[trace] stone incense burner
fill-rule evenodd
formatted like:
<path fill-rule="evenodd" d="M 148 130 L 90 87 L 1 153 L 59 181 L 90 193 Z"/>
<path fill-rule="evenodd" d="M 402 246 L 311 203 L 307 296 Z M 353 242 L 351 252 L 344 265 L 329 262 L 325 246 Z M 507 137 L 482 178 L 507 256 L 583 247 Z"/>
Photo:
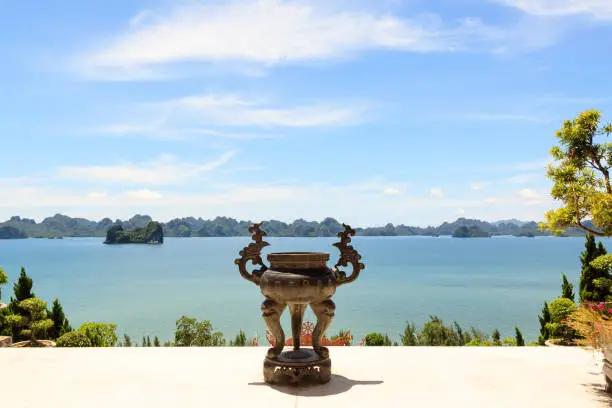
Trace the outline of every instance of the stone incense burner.
<path fill-rule="evenodd" d="M 305 252 L 270 253 L 267 257 L 271 267 L 264 265 L 261 256 L 261 250 L 270 244 L 262 240 L 266 233 L 260 229 L 261 223 L 249 227 L 253 241 L 240 252 L 241 258 L 235 260 L 242 277 L 258 285 L 266 298 L 261 307 L 265 323 L 275 339 L 275 346 L 268 350 L 264 363 L 264 379 L 269 384 L 284 384 L 327 383 L 331 377 L 331 362 L 328 349 L 321 346 L 321 341 L 334 316 L 336 306 L 331 299 L 338 286 L 355 281 L 364 266 L 360 261 L 361 255 L 349 244 L 355 232 L 349 225 L 343 225 L 345 230 L 337 234 L 341 241 L 332 245 L 340 250 L 340 258 L 334 267 L 328 268 L 329 253 Z M 300 333 L 305 309 L 309 305 L 318 319 L 312 335 L 312 349 L 300 347 Z M 280 323 L 282 313 L 287 306 L 289 307 L 294 345 L 293 350 L 284 352 L 285 335 Z M 249 274 L 246 266 L 249 260 L 252 264 L 262 266 Z M 347 266 L 352 265 L 352 274 L 348 276 L 338 268 Z"/>

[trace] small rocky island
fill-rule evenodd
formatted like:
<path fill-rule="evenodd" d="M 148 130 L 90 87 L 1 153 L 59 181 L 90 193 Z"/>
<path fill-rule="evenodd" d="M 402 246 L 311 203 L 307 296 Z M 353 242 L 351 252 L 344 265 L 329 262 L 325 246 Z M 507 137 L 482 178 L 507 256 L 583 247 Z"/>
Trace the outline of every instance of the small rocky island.
<path fill-rule="evenodd" d="M 144 228 L 138 228 L 128 231 L 124 230 L 122 226 L 118 225 L 112 227 L 107 230 L 106 239 L 103 244 L 163 244 L 163 230 L 162 225 L 158 222 L 152 221 Z"/>
<path fill-rule="evenodd" d="M 484 231 L 477 226 L 471 226 L 469 227 L 465 226 L 461 226 L 453 231 L 452 236 L 454 238 L 486 238 L 490 237 L 490 234 Z"/>
<path fill-rule="evenodd" d="M 0 227 L 0 239 L 24 239 L 28 237 L 18 229 L 10 226 L 6 226 L 4 227 Z"/>

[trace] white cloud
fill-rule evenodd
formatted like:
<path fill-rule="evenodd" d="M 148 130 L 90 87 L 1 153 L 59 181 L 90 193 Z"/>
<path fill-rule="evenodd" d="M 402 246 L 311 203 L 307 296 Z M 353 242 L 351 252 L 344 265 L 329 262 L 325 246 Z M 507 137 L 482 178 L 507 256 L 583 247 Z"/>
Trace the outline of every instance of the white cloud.
<path fill-rule="evenodd" d="M 203 95 L 180 98 L 148 105 L 152 108 L 161 111 L 164 115 L 209 125 L 232 126 L 287 127 L 309 127 L 346 124 L 360 122 L 365 107 L 353 106 L 341 106 L 323 103 L 285 108 L 268 106 L 262 101 L 251 101 L 223 95 Z"/>
<path fill-rule="evenodd" d="M 146 189 L 139 189 L 141 190 L 136 190 L 123 192 L 123 196 L 140 200 L 154 200 L 159 199 L 163 196 L 160 193 Z"/>
<path fill-rule="evenodd" d="M 163 156 L 149 163 L 137 164 L 127 164 L 104 166 L 64 166 L 59 169 L 59 178 L 74 180 L 82 180 L 93 182 L 134 183 L 159 184 L 170 184 L 183 182 L 187 180 L 196 178 L 225 164 L 234 156 L 235 151 L 230 151 L 207 163 L 197 164 L 180 163 L 170 156 Z"/>
<path fill-rule="evenodd" d="M 128 106 L 126 110 L 138 111 L 137 116 L 146 116 L 154 119 L 98 126 L 89 130 L 94 133 L 115 136 L 133 135 L 161 139 L 181 140 L 209 136 L 227 139 L 243 140 L 250 139 L 278 139 L 284 135 L 268 132 L 272 128 L 293 128 L 335 126 L 356 124 L 367 120 L 366 112 L 369 108 L 369 104 L 362 102 L 348 102 L 340 103 L 322 102 L 292 106 L 279 106 L 263 100 L 251 100 L 230 95 L 207 94 L 179 98 L 152 103 L 144 103 Z M 239 127 L 261 128 L 261 131 L 236 132 L 232 129 Z"/>
<path fill-rule="evenodd" d="M 103 191 L 104 192 L 98 192 L 95 191 L 91 192 L 86 196 L 92 199 L 100 199 L 105 198 L 108 196 L 107 192 Z"/>
<path fill-rule="evenodd" d="M 400 194 L 400 191 L 398 189 L 390 187 L 383 189 L 383 194 L 388 195 L 396 195 Z"/>
<path fill-rule="evenodd" d="M 555 17 L 584 14 L 589 15 L 596 19 L 608 20 L 612 19 L 612 2 L 608 0 L 493 0 L 494 2 L 517 8 L 526 13 L 538 16 Z"/>
<path fill-rule="evenodd" d="M 519 197 L 523 200 L 525 205 L 534 205 L 544 203 L 547 197 L 537 192 L 533 189 L 529 188 L 523 188 L 525 189 L 520 189 L 517 193 Z"/>
<path fill-rule="evenodd" d="M 489 197 L 484 200 L 484 203 L 487 204 L 494 205 L 501 204 L 505 202 L 504 198 L 498 197 Z"/>
<path fill-rule="evenodd" d="M 470 184 L 470 188 L 473 190 L 482 190 L 491 182 L 474 182 Z"/>
<path fill-rule="evenodd" d="M 173 63 L 203 61 L 249 62 L 271 66 L 284 63 L 318 61 L 347 57 L 359 52 L 390 49 L 411 52 L 432 52 L 464 50 L 474 48 L 490 49 L 489 43 L 498 43 L 517 34 L 510 29 L 487 27 L 477 19 L 465 18 L 453 27 L 445 26 L 438 16 L 431 14 L 417 15 L 410 19 L 368 11 L 355 5 L 349 10 L 347 2 L 341 6 L 333 3 L 309 0 L 240 0 L 203 4 L 196 2 L 187 2 L 156 14 L 151 11 L 141 12 L 134 17 L 126 30 L 98 48 L 77 59 L 76 65 L 90 77 L 115 80 L 165 78 L 164 68 Z"/>
<path fill-rule="evenodd" d="M 431 188 L 429 191 L 430 196 L 439 198 L 443 198 L 444 197 L 444 193 L 442 189 L 437 187 L 435 188 Z"/>

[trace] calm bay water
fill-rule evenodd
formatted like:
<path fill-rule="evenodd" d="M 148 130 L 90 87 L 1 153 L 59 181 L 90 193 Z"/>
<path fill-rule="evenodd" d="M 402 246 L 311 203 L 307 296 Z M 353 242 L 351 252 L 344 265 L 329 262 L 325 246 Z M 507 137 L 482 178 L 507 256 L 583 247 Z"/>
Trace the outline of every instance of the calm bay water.
<path fill-rule="evenodd" d="M 559 296 L 562 271 L 577 286 L 579 274 L 579 253 L 584 249 L 584 239 L 543 237 L 531 238 L 496 237 L 489 239 L 462 239 L 423 237 L 355 237 L 352 243 L 362 255 L 366 268 L 356 282 L 339 288 L 334 298 L 337 306 L 336 317 L 328 333 L 350 328 L 357 342 L 366 334 L 374 331 L 386 333 L 398 340 L 407 320 L 421 326 L 430 315 L 437 315 L 448 322 L 455 320 L 464 328 L 472 326 L 488 332 L 498 327 L 504 336 L 514 336 L 514 326 L 518 325 L 529 340 L 537 339 L 539 325 L 537 317 L 543 302 Z M 167 238 L 163 246 L 131 245 L 107 246 L 98 238 L 0 240 L 0 263 L 9 277 L 9 285 L 4 286 L 2 295 L 5 302 L 10 298 L 12 287 L 22 264 L 34 281 L 34 293 L 50 303 L 58 296 L 73 327 L 87 320 L 117 323 L 119 333 L 127 332 L 136 340 L 147 334 L 164 340 L 173 338 L 175 322 L 182 314 L 200 319 L 208 319 L 229 338 L 242 329 L 250 336 L 258 336 L 265 344 L 265 328 L 259 308 L 263 298 L 257 287 L 241 278 L 233 261 L 251 238 Z M 268 238 L 270 251 L 322 251 L 331 253 L 330 264 L 337 259 L 336 249 L 330 246 L 336 238 Z M 604 239 L 605 246 L 612 250 L 612 239 Z M 314 315 L 308 309 L 306 318 L 315 321 Z M 287 332 L 289 320 L 286 312 L 284 323 Z"/>

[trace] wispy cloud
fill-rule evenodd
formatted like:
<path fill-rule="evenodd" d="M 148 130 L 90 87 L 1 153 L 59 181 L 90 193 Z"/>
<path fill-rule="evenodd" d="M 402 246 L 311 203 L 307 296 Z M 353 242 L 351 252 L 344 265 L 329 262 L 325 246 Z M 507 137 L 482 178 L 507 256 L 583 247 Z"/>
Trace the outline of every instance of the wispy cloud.
<path fill-rule="evenodd" d="M 526 13 L 539 16 L 552 17 L 556 17 L 585 14 L 597 19 L 608 20 L 612 20 L 612 3 L 608 0 L 492 0 L 493 2 L 505 5 L 519 9 Z"/>
<path fill-rule="evenodd" d="M 59 178 L 73 180 L 81 180 L 91 182 L 120 183 L 140 183 L 158 185 L 178 183 L 199 177 L 227 163 L 234 155 L 236 151 L 230 151 L 209 162 L 200 164 L 179 163 L 173 156 L 163 156 L 150 162 L 138 164 L 129 163 L 125 164 L 105 166 L 64 166 L 59 169 Z"/>
<path fill-rule="evenodd" d="M 431 188 L 429 191 L 429 195 L 433 197 L 439 198 L 443 198 L 444 196 L 444 192 L 442 188 L 436 187 L 435 188 Z"/>
<path fill-rule="evenodd" d="M 283 127 L 308 127 L 338 125 L 356 123 L 361 121 L 365 106 L 342 106 L 331 103 L 319 103 L 307 105 L 287 107 L 275 107 L 260 101 L 253 101 L 222 95 L 213 95 L 209 94 L 179 98 L 147 105 L 152 108 L 159 110 L 165 115 L 209 125 L 228 126 Z"/>
<path fill-rule="evenodd" d="M 77 58 L 75 64 L 80 71 L 91 78 L 111 80 L 162 79 L 169 75 L 171 65 L 184 62 L 244 62 L 268 67 L 281 64 L 323 61 L 344 58 L 370 50 L 393 50 L 422 53 L 426 52 L 493 51 L 505 47 L 509 41 L 527 46 L 534 38 L 524 39 L 518 27 L 489 27 L 477 18 L 466 17 L 454 25 L 447 25 L 435 14 L 413 14 L 412 18 L 402 18 L 389 13 L 381 14 L 347 2 L 341 5 L 313 0 L 239 0 L 214 2 L 210 4 L 195 2 L 181 2 L 178 6 L 155 13 L 149 9 L 134 16 L 125 30 L 97 48 Z M 538 32 L 530 37 L 539 37 Z"/>
<path fill-rule="evenodd" d="M 136 190 L 126 191 L 121 194 L 126 197 L 141 200 L 156 200 L 162 198 L 162 194 L 158 193 L 158 192 L 147 189 Z"/>
<path fill-rule="evenodd" d="M 241 98 L 232 95 L 204 94 L 154 102 L 133 104 L 125 110 L 138 112 L 133 116 L 154 118 L 149 120 L 136 119 L 122 123 L 102 125 L 90 128 L 90 133 L 112 136 L 134 135 L 158 139 L 189 140 L 208 136 L 218 138 L 242 140 L 251 139 L 277 139 L 285 136 L 281 133 L 269 129 L 282 129 L 351 125 L 368 121 L 368 111 L 372 108 L 371 103 L 361 102 L 321 102 L 283 106 L 262 99 L 256 100 Z M 250 128 L 246 131 L 236 131 L 237 128 Z"/>

